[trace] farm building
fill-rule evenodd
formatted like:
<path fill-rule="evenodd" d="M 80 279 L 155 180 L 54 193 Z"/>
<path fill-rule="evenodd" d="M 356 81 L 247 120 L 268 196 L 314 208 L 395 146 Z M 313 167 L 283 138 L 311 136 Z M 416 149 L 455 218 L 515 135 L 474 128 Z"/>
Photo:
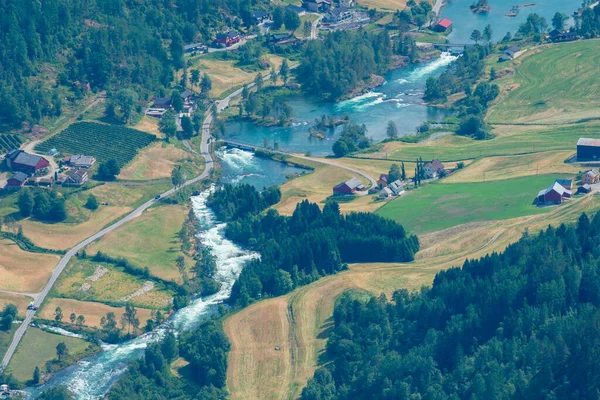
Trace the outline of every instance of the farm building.
<path fill-rule="evenodd" d="M 28 177 L 25 173 L 21 172 L 17 172 L 12 176 L 8 179 L 5 188 L 5 190 L 10 191 L 18 190 L 19 189 L 23 186 L 24 186 L 27 181 Z"/>
<path fill-rule="evenodd" d="M 580 186 L 577 191 L 578 194 L 586 194 L 591 192 L 592 190 L 592 189 L 591 185 L 587 184 L 583 184 L 585 185 Z"/>
<path fill-rule="evenodd" d="M 269 19 L 269 15 L 266 11 L 262 10 L 258 10 L 251 13 L 252 22 L 257 25 L 262 23 L 268 20 Z"/>
<path fill-rule="evenodd" d="M 521 51 L 521 48 L 517 46 L 511 46 L 505 50 L 503 54 L 499 59 L 498 61 L 500 62 L 513 60 L 517 54 Z"/>
<path fill-rule="evenodd" d="M 193 94 L 192 92 L 188 90 L 185 90 L 180 93 L 180 96 L 184 102 L 185 103 L 191 102 L 193 98 Z"/>
<path fill-rule="evenodd" d="M 452 30 L 452 26 L 453 24 L 451 20 L 445 18 L 441 20 L 435 25 L 434 30 L 438 32 L 449 32 Z"/>
<path fill-rule="evenodd" d="M 30 154 L 24 151 L 14 149 L 9 152 L 6 156 L 7 166 L 11 169 L 15 171 L 19 171 L 27 173 L 32 174 L 42 169 L 49 167 L 50 163 L 43 157 L 36 155 Z"/>
<path fill-rule="evenodd" d="M 330 10 L 331 6 L 331 1 L 329 0 L 303 0 L 302 5 L 303 8 L 309 11 L 314 12 L 326 12 Z"/>
<path fill-rule="evenodd" d="M 95 164 L 96 160 L 93 156 L 88 156 L 80 154 L 75 155 L 71 155 L 64 158 L 64 162 L 70 166 L 74 167 L 83 168 L 91 168 Z"/>
<path fill-rule="evenodd" d="M 83 168 L 80 168 L 76 170 L 65 179 L 63 183 L 63 186 L 81 186 L 87 182 L 88 180 L 88 174 L 87 170 Z"/>
<path fill-rule="evenodd" d="M 553 42 L 559 42 L 574 41 L 578 39 L 578 37 L 576 33 L 570 32 L 563 32 L 559 30 L 555 29 L 548 34 L 548 38 Z"/>
<path fill-rule="evenodd" d="M 384 199 L 393 196 L 393 193 L 391 189 L 387 187 L 385 187 L 379 192 L 378 197 L 380 199 Z"/>
<path fill-rule="evenodd" d="M 343 182 L 337 185 L 333 189 L 333 195 L 341 195 L 354 194 L 358 191 L 361 191 L 365 189 L 364 185 L 361 184 L 357 178 L 353 178 L 347 182 Z"/>
<path fill-rule="evenodd" d="M 535 203 L 539 205 L 556 204 L 561 204 L 563 200 L 570 198 L 573 193 L 565 188 L 559 184 L 555 182 L 552 186 L 539 192 L 536 198 Z"/>
<path fill-rule="evenodd" d="M 436 159 L 430 162 L 426 163 L 423 167 L 424 173 L 426 178 L 429 179 L 438 177 L 444 169 L 444 167 L 440 160 Z"/>
<path fill-rule="evenodd" d="M 559 184 L 568 190 L 572 190 L 573 186 L 573 181 L 568 179 L 557 179 L 555 182 Z"/>
<path fill-rule="evenodd" d="M 577 143 L 577 161 L 587 161 L 596 160 L 600 159 L 600 139 L 584 138 L 580 138 Z"/>
<path fill-rule="evenodd" d="M 387 184 L 388 179 L 388 175 L 386 174 L 381 174 L 378 181 L 377 182 L 380 187 L 386 187 L 388 183 Z"/>
<path fill-rule="evenodd" d="M 240 34 L 235 31 L 232 30 L 227 32 L 217 34 L 215 41 L 215 43 L 219 46 L 229 47 L 230 46 L 240 41 Z"/>
<path fill-rule="evenodd" d="M 587 184 L 593 184 L 598 183 L 600 175 L 598 171 L 593 169 L 585 172 L 582 177 L 582 183 Z"/>
<path fill-rule="evenodd" d="M 393 193 L 396 196 L 398 196 L 405 192 L 405 189 L 404 184 L 400 179 L 389 184 L 388 187 Z"/>
<path fill-rule="evenodd" d="M 155 98 L 154 101 L 153 108 L 160 109 L 169 109 L 171 106 L 171 99 L 169 98 Z"/>

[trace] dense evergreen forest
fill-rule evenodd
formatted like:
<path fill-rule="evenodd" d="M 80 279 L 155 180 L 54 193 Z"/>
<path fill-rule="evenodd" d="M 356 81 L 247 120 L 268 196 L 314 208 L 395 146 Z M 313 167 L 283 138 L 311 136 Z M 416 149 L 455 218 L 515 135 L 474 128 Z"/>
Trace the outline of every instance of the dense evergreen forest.
<path fill-rule="evenodd" d="M 273 203 L 265 199 L 279 199 L 278 189 L 268 189 L 260 193 L 250 185 L 225 186 L 210 197 L 208 205 L 215 210 L 218 216 L 227 221 L 226 235 L 234 241 L 259 252 L 261 257 L 245 266 L 239 278 L 233 286 L 230 302 L 243 307 L 264 295 L 273 296 L 282 295 L 297 287 L 311 282 L 322 276 L 336 273 L 346 268 L 346 263 L 371 262 L 409 262 L 420 247 L 416 236 L 407 235 L 402 226 L 393 221 L 368 213 L 352 213 L 346 216 L 340 214 L 339 205 L 334 202 L 326 204 L 321 212 L 319 205 L 305 201 L 299 203 L 291 217 L 281 216 L 274 210 L 269 210 L 265 213 L 260 213 Z"/>
<path fill-rule="evenodd" d="M 598 355 L 600 351 L 600 249 L 600 213 L 591 222 L 584 213 L 575 226 L 550 227 L 536 236 L 525 234 L 520 241 L 510 246 L 501 254 L 494 253 L 478 260 L 467 260 L 461 268 L 454 268 L 437 273 L 431 288 L 412 293 L 405 290 L 396 291 L 391 302 L 383 297 L 363 301 L 347 296 L 340 300 L 334 311 L 335 325 L 327 343 L 326 354 L 331 362 L 318 370 L 303 391 L 302 399 L 509 399 L 555 399 L 559 398 L 596 399 L 600 390 Z"/>
<path fill-rule="evenodd" d="M 172 333 L 168 333 L 161 342 L 149 345 L 145 352 L 144 357 L 131 363 L 128 370 L 111 389 L 106 398 L 116 400 L 127 399 L 134 400 L 157 399 L 187 399 L 220 400 L 227 398 L 225 387 L 227 364 L 227 355 L 230 345 L 219 321 L 209 320 L 190 332 L 183 334 L 178 341 Z M 174 376 L 171 370 L 171 363 L 180 356 L 189 363 L 182 372 L 186 379 L 180 379 Z"/>
<path fill-rule="evenodd" d="M 219 27 L 236 26 L 249 21 L 250 11 L 266 1 L 258 0 L 243 2 L 231 0 L 6 0 L 0 3 L 0 124 L 9 127 L 20 127 L 23 122 L 35 125 L 44 116 L 59 116 L 66 93 L 72 102 L 82 97 L 87 90 L 97 91 L 106 90 L 118 99 L 141 100 L 171 84 L 175 71 L 183 67 L 183 44 L 198 41 L 210 41 Z"/>

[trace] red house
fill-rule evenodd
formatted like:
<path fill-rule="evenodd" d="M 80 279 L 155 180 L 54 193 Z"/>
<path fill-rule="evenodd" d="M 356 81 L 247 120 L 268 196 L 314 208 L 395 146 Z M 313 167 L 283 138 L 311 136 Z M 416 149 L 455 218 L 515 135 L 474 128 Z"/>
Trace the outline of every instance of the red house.
<path fill-rule="evenodd" d="M 451 20 L 445 18 L 441 20 L 440 20 L 435 27 L 435 30 L 439 32 L 442 32 L 451 31 L 452 27 L 453 24 Z"/>
<path fill-rule="evenodd" d="M 356 178 L 352 178 L 352 179 L 346 182 L 341 183 L 337 185 L 333 188 L 333 195 L 343 195 L 354 194 L 358 191 L 361 191 L 365 189 L 364 185 L 361 184 Z"/>
<path fill-rule="evenodd" d="M 561 204 L 563 200 L 571 198 L 572 192 L 566 189 L 558 183 L 556 181 L 552 186 L 539 192 L 536 198 L 536 202 L 538 205 L 557 204 Z"/>
<path fill-rule="evenodd" d="M 17 171 L 21 171 L 27 173 L 32 174 L 42 169 L 49 167 L 49 162 L 44 158 L 40 156 L 27 153 L 21 150 L 15 150 L 10 151 L 6 156 L 7 166 L 11 169 Z"/>
<path fill-rule="evenodd" d="M 227 31 L 229 32 L 217 34 L 216 39 L 215 41 L 218 46 L 221 46 L 228 47 L 240 41 L 240 34 L 235 31 Z"/>
<path fill-rule="evenodd" d="M 5 187 L 6 190 L 11 191 L 17 190 L 24 186 L 27 181 L 28 177 L 25 173 L 21 172 L 18 172 L 15 174 L 7 180 L 7 183 Z"/>

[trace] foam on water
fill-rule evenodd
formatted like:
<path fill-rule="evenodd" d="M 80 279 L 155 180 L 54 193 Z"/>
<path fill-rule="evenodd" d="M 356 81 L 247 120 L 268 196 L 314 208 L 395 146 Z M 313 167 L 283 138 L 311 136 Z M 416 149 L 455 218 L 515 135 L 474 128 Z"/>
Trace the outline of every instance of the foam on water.
<path fill-rule="evenodd" d="M 453 56 L 449 53 L 443 52 L 438 59 L 430 63 L 416 69 L 410 74 L 409 81 L 415 81 L 420 79 L 426 76 L 430 75 L 437 70 L 446 66 L 453 62 L 458 57 Z"/>
<path fill-rule="evenodd" d="M 124 343 L 116 345 L 102 345 L 103 351 L 95 356 L 80 362 L 60 372 L 47 384 L 39 388 L 30 388 L 31 398 L 35 399 L 43 392 L 53 386 L 66 385 L 78 400 L 94 400 L 103 398 L 110 388 L 127 369 L 126 364 L 131 360 L 141 357 L 145 348 L 150 344 L 159 340 L 171 329 L 176 333 L 190 329 L 202 321 L 203 317 L 212 313 L 215 307 L 229 297 L 234 283 L 246 262 L 259 257 L 258 253 L 248 251 L 239 247 L 224 237 L 225 224 L 218 222 L 215 215 L 206 205 L 210 189 L 192 198 L 192 206 L 201 228 L 198 238 L 205 246 L 209 247 L 216 258 L 217 268 L 215 278 L 221 285 L 220 290 L 214 295 L 194 300 L 190 305 L 176 312 L 174 316 L 155 330 Z M 245 159 L 243 154 L 237 159 Z"/>
<path fill-rule="evenodd" d="M 85 337 L 82 335 L 71 332 L 59 327 L 57 327 L 46 325 L 39 325 L 42 329 L 64 336 L 68 337 L 79 338 L 81 339 Z"/>
<path fill-rule="evenodd" d="M 235 149 L 231 149 L 221 150 L 217 153 L 217 157 L 229 166 L 237 170 L 243 170 L 248 168 L 252 166 L 254 156 L 252 152 L 234 148 Z"/>
<path fill-rule="evenodd" d="M 382 93 L 376 92 L 368 92 L 366 93 L 344 101 L 337 104 L 336 107 L 339 110 L 350 109 L 359 110 L 367 108 L 375 105 L 384 102 L 386 95 Z"/>

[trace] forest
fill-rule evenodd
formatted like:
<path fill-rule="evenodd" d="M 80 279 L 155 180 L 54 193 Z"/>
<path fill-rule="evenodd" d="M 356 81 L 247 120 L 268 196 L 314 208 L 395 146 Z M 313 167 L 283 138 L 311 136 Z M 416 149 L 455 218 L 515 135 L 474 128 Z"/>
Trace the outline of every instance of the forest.
<path fill-rule="evenodd" d="M 583 213 L 577 223 L 569 226 L 550 227 L 535 236 L 525 232 L 520 241 L 511 245 L 502 253 L 494 253 L 477 260 L 466 260 L 462 266 L 439 272 L 430 288 L 411 293 L 404 289 L 395 292 L 390 302 L 384 296 L 361 301 L 357 296 L 346 295 L 339 300 L 334 311 L 334 325 L 326 347 L 326 359 L 330 362 L 318 369 L 303 391 L 301 399 L 506 399 L 554 399 L 559 398 L 596 399 L 600 388 L 597 354 L 600 350 L 600 252 L 597 244 L 600 239 L 600 213 L 591 220 Z"/>
<path fill-rule="evenodd" d="M 250 20 L 250 7 L 256 8 L 267 1 L 240 2 L 235 0 L 214 1 L 210 0 L 8 0 L 0 2 L 0 126 L 19 129 L 24 121 L 30 125 L 39 123 L 42 117 L 55 117 L 61 115 L 65 92 L 69 101 L 75 101 L 83 97 L 88 90 L 95 92 L 107 90 L 110 96 L 117 93 L 134 94 L 135 100 L 144 101 L 151 95 L 171 85 L 175 71 L 183 68 L 183 43 L 212 40 L 214 33 L 224 26 L 237 26 Z"/>
<path fill-rule="evenodd" d="M 226 236 L 232 240 L 259 252 L 262 257 L 247 264 L 233 287 L 230 303 L 244 307 L 253 300 L 266 296 L 275 296 L 284 294 L 299 286 L 309 283 L 323 276 L 333 274 L 347 268 L 346 263 L 373 262 L 410 262 L 420 247 L 417 237 L 406 233 L 401 225 L 370 213 L 353 213 L 343 216 L 336 201 L 326 204 L 322 211 L 317 204 L 306 201 L 299 203 L 291 217 L 279 215 L 277 211 L 271 209 L 263 213 L 280 195 L 277 189 L 267 189 L 261 193 L 249 185 L 225 186 L 211 196 L 208 204 L 222 220 L 227 221 Z"/>

